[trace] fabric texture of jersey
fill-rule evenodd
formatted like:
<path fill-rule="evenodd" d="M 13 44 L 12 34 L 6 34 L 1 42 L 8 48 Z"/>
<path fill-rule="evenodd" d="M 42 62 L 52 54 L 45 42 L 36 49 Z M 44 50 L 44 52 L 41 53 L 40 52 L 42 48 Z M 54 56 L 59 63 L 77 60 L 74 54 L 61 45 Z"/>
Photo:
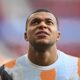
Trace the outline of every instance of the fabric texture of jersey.
<path fill-rule="evenodd" d="M 10 62 L 6 64 L 5 65 L 5 71 L 7 71 L 10 76 L 11 76 L 13 80 L 80 80 L 80 60 L 77 58 L 66 54 L 60 51 L 57 51 L 58 55 L 58 60 L 54 63 L 48 66 L 39 66 L 34 64 L 29 60 L 27 55 L 22 56 L 18 58 L 17 59 Z"/>

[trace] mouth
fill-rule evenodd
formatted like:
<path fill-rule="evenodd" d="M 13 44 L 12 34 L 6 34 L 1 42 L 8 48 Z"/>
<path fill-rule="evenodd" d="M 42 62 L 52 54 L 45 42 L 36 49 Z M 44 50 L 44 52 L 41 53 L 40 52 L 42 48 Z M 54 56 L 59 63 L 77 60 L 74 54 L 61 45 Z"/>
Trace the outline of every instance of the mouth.
<path fill-rule="evenodd" d="M 35 34 L 39 37 L 44 37 L 49 36 L 49 33 L 45 31 L 40 31 Z"/>

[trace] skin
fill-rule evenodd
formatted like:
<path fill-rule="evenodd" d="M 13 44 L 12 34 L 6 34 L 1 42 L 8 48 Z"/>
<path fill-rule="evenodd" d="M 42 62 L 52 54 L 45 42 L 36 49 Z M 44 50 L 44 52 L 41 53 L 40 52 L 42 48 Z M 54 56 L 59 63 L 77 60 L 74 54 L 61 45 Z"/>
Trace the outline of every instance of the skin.
<path fill-rule="evenodd" d="M 52 13 L 46 12 L 36 12 L 38 13 L 34 13 L 29 17 L 27 25 L 27 31 L 25 33 L 25 40 L 30 42 L 29 43 L 28 57 L 32 63 L 33 62 L 35 64 L 42 66 L 47 66 L 55 62 L 58 58 L 57 50 L 56 46 L 56 42 L 58 41 L 60 37 L 60 33 L 57 27 L 57 22 L 55 17 Z"/>

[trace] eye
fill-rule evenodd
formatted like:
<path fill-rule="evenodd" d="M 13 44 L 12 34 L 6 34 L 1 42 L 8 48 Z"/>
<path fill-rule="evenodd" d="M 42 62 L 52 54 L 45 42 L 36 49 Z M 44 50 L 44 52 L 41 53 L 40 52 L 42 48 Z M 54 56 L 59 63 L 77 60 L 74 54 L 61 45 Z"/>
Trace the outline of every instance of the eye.
<path fill-rule="evenodd" d="M 49 25 L 53 25 L 54 24 L 53 21 L 49 20 L 46 20 L 46 24 Z"/>
<path fill-rule="evenodd" d="M 34 25 L 38 25 L 41 21 L 38 19 L 33 19 L 30 24 L 34 26 Z"/>

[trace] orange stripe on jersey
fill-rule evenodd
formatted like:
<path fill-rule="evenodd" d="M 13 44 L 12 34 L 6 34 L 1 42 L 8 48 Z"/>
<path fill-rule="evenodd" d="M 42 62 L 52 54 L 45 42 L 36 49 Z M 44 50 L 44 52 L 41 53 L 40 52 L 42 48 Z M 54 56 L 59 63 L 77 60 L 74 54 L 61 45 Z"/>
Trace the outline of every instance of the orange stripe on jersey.
<path fill-rule="evenodd" d="M 5 67 L 11 68 L 15 66 L 16 62 L 16 60 L 13 60 L 5 64 Z"/>
<path fill-rule="evenodd" d="M 80 77 L 80 57 L 78 60 L 78 74 Z"/>
<path fill-rule="evenodd" d="M 41 72 L 40 76 L 41 80 L 56 80 L 56 70 L 54 69 L 50 70 L 45 71 L 45 70 Z"/>

